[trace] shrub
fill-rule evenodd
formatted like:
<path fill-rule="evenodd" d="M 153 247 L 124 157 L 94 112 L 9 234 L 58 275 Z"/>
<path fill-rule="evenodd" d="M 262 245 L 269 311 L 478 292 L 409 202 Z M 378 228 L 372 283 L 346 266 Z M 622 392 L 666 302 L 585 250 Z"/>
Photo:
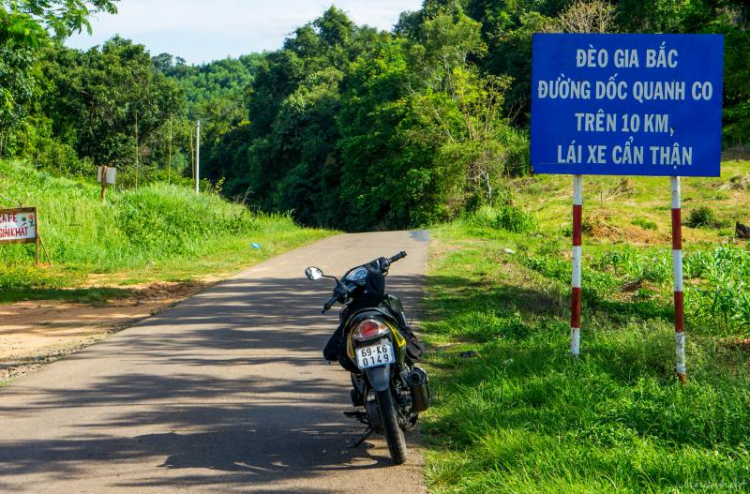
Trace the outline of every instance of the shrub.
<path fill-rule="evenodd" d="M 501 229 L 516 233 L 520 233 L 534 231 L 538 228 L 538 222 L 534 216 L 517 207 L 509 205 L 506 205 L 495 208 L 487 206 L 481 208 L 469 217 L 469 223 L 474 226 L 482 228 Z"/>
<path fill-rule="evenodd" d="M 636 226 L 638 226 L 646 230 L 656 230 L 659 228 L 655 222 L 642 218 L 636 218 L 630 222 Z"/>
<path fill-rule="evenodd" d="M 717 218 L 713 210 L 707 207 L 699 207 L 699 208 L 692 210 L 686 224 L 692 228 L 717 228 L 722 226 L 720 221 Z"/>

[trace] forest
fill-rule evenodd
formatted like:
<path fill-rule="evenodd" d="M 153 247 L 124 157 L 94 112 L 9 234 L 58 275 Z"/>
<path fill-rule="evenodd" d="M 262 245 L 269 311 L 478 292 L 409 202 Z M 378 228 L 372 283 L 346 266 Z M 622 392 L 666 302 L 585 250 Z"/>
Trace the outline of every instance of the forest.
<path fill-rule="evenodd" d="M 426 0 L 419 11 L 404 13 L 390 32 L 357 25 L 335 5 L 291 34 L 280 49 L 194 66 L 174 54 L 151 54 L 138 42 L 116 37 L 88 51 L 66 48 L 63 40 L 73 32 L 88 29 L 91 13 L 116 11 L 116 0 L 1 0 L 0 5 L 0 158 L 20 158 L 53 175 L 95 177 L 96 165 L 117 166 L 122 188 L 157 181 L 187 181 L 192 177 L 196 151 L 195 121 L 202 120 L 201 171 L 207 187 L 257 210 L 290 213 L 301 224 L 353 231 L 416 227 L 453 219 L 486 205 L 509 201 L 506 179 L 530 173 L 528 139 L 532 34 L 564 32 L 637 33 L 718 33 L 725 34 L 724 147 L 746 146 L 750 136 L 750 4 L 741 0 Z"/>

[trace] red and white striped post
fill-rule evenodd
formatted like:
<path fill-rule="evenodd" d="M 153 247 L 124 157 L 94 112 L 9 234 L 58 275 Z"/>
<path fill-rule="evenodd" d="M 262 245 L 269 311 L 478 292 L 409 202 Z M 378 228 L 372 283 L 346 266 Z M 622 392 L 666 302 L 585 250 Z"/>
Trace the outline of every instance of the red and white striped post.
<path fill-rule="evenodd" d="M 573 220 L 573 258 L 572 281 L 571 312 L 571 353 L 573 357 L 578 357 L 580 353 L 581 304 L 582 235 L 583 180 L 582 175 L 574 175 Z"/>
<path fill-rule="evenodd" d="M 682 235 L 681 220 L 681 184 L 680 177 L 671 177 L 672 205 L 672 220 L 673 254 L 674 288 L 675 320 L 676 362 L 676 371 L 681 384 L 687 381 L 686 370 L 685 331 L 684 302 Z"/>

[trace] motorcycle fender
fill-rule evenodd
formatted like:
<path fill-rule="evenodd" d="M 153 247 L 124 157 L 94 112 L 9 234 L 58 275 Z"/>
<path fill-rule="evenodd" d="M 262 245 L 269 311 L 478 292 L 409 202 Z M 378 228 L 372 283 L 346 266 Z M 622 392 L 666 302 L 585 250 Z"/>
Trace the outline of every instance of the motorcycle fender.
<path fill-rule="evenodd" d="M 365 370 L 371 387 L 376 391 L 382 391 L 390 389 L 390 366 L 383 366 Z"/>

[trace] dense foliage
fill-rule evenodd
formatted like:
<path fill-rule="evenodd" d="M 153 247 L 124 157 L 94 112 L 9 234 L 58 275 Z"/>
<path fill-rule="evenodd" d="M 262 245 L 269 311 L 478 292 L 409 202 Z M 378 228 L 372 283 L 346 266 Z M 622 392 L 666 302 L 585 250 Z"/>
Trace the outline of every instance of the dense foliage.
<path fill-rule="evenodd" d="M 281 50 L 192 66 L 168 53 L 151 57 L 143 47 L 118 37 L 88 52 L 67 49 L 54 39 L 85 27 L 89 12 L 114 9 L 110 0 L 28 1 L 0 2 L 0 156 L 20 156 L 59 173 L 89 173 L 93 165 L 118 165 L 125 187 L 138 182 L 192 175 L 196 152 L 195 121 L 201 119 L 203 131 L 201 142 L 202 173 L 229 196 L 267 211 L 290 212 L 301 222 L 353 230 L 412 227 L 446 220 L 503 201 L 496 196 L 508 176 L 528 174 L 528 131 L 532 34 L 539 32 L 619 32 L 724 33 L 726 42 L 725 145 L 747 145 L 750 129 L 750 35 L 747 30 L 750 8 L 743 0 L 426 0 L 419 11 L 404 13 L 391 33 L 356 25 L 334 6 L 287 38 Z M 36 26 L 25 35 L 28 22 Z"/>
<path fill-rule="evenodd" d="M 170 118 L 180 113 L 184 105 L 183 97 L 175 83 L 152 69 L 150 56 L 141 45 L 116 37 L 107 42 L 101 47 L 84 52 L 56 47 L 48 48 L 37 65 L 39 96 L 32 107 L 30 119 L 35 125 L 27 126 L 19 135 L 22 152 L 40 164 L 58 168 L 69 167 L 69 171 L 81 171 L 77 157 L 91 163 L 126 168 L 131 165 L 148 163 L 165 156 L 163 131 Z M 68 161 L 63 157 L 68 150 L 73 150 Z"/>
<path fill-rule="evenodd" d="M 246 196 L 266 210 L 292 210 L 297 218 L 305 223 L 333 225 L 347 229 L 401 228 L 443 220 L 492 199 L 493 190 L 504 173 L 523 172 L 527 167 L 524 131 L 512 129 L 503 109 L 504 96 L 511 82 L 507 77 L 482 73 L 473 61 L 486 52 L 480 23 L 461 13 L 442 13 L 421 22 L 414 36 L 388 34 L 353 24 L 342 11 L 332 7 L 314 22 L 297 30 L 279 51 L 269 54 L 259 69 L 250 90 L 249 110 L 251 126 L 228 134 L 212 155 L 208 166 L 225 166 L 227 193 Z"/>
<path fill-rule="evenodd" d="M 84 28 L 90 30 L 88 18 L 92 13 L 103 12 L 116 13 L 115 4 L 117 0 L 0 0 L 0 158 L 7 152 L 6 148 L 14 130 L 20 126 L 27 115 L 34 87 L 34 79 L 31 74 L 36 49 L 48 42 L 51 33 L 59 39 L 80 31 Z"/>
<path fill-rule="evenodd" d="M 187 103 L 185 116 L 189 122 L 202 121 L 202 141 L 201 148 L 210 152 L 224 135 L 231 131 L 249 124 L 248 117 L 246 92 L 253 81 L 257 70 L 264 58 L 264 54 L 254 54 L 242 56 L 237 59 L 224 59 L 197 66 L 187 65 L 184 59 L 164 53 L 153 58 L 154 67 L 160 72 L 175 80 L 184 93 Z M 214 165 L 205 169 L 203 175 L 215 182 L 220 182 L 226 175 L 223 164 L 225 160 L 215 160 Z"/>
<path fill-rule="evenodd" d="M 496 191 L 506 176 L 527 173 L 531 40 L 534 32 L 717 32 L 726 34 L 727 57 L 726 118 L 726 144 L 746 144 L 750 129 L 750 74 L 744 61 L 750 57 L 747 5 L 742 1 L 708 0 L 687 2 L 628 0 L 608 2 L 597 0 L 532 0 L 510 1 L 461 0 L 426 0 L 421 11 L 404 13 L 392 34 L 356 26 L 334 7 L 287 39 L 283 48 L 266 56 L 248 91 L 249 126 L 230 132 L 212 149 L 209 167 L 226 179 L 226 193 L 243 197 L 267 210 L 291 211 L 305 223 L 331 225 L 350 230 L 409 227 L 445 220 L 494 202 Z"/>

